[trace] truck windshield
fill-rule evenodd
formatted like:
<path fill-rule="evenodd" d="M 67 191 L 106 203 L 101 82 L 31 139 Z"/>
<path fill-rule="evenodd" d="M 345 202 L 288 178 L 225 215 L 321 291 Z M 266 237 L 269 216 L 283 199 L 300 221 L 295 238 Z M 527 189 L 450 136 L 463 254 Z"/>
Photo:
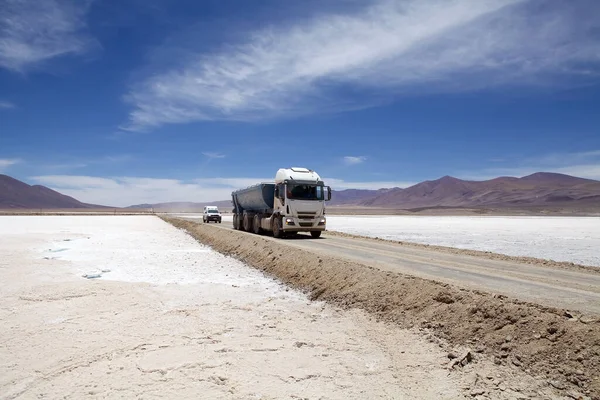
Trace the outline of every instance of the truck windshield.
<path fill-rule="evenodd" d="M 324 200 L 324 194 L 323 187 L 321 186 L 305 184 L 287 184 L 287 199 L 312 200 Z"/>
<path fill-rule="evenodd" d="M 208 210 L 207 213 L 212 214 L 218 214 L 218 210 L 210 209 L 212 210 Z"/>

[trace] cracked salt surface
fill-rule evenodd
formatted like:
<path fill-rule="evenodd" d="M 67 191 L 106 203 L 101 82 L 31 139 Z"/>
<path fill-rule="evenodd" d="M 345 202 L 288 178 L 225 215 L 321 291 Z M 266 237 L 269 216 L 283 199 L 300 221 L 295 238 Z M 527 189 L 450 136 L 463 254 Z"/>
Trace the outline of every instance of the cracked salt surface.
<path fill-rule="evenodd" d="M 0 217 L 0 281 L 8 283 L 0 286 L 0 316 L 3 322 L 0 327 L 0 396 L 16 397 L 79 398 L 94 396 L 106 398 L 259 398 L 324 397 L 334 399 L 361 398 L 459 398 L 461 393 L 458 381 L 439 365 L 446 357 L 436 346 L 409 332 L 371 321 L 359 311 L 346 312 L 319 302 L 310 302 L 303 294 L 285 287 L 238 261 L 214 252 L 158 218 L 146 216 L 74 217 L 42 217 Z M 96 280 L 81 279 L 81 273 L 111 269 Z M 45 258 L 49 249 L 67 248 L 51 260 Z"/>
<path fill-rule="evenodd" d="M 77 217 L 71 217 L 70 229 L 61 231 L 60 235 L 67 238 L 54 241 L 56 247 L 43 250 L 53 254 L 53 258 L 70 262 L 75 273 L 83 277 L 128 282 L 144 282 L 157 285 L 176 284 L 182 285 L 201 284 L 217 284 L 241 287 L 251 286 L 271 290 L 278 290 L 280 285 L 239 261 L 221 254 L 199 243 L 184 232 L 174 229 L 155 218 L 129 217 L 112 217 L 111 223 L 105 227 L 95 224 L 81 226 Z M 122 222 L 127 229 L 118 229 Z M 117 219 L 124 218 L 124 222 Z"/>

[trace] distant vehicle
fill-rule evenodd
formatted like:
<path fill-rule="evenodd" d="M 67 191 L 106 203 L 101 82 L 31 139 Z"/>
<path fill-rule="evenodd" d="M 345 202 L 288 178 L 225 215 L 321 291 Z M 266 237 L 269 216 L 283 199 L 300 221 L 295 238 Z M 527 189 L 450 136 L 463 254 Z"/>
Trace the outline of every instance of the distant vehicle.
<path fill-rule="evenodd" d="M 218 207 L 214 206 L 206 206 L 204 207 L 203 218 L 203 222 L 205 223 L 209 223 L 210 221 L 214 221 L 220 223 L 222 222 L 222 217 L 218 209 Z"/>
<path fill-rule="evenodd" d="M 279 169 L 276 174 L 275 183 L 262 183 L 243 189 L 232 192 L 233 210 L 233 224 L 235 229 L 242 230 L 259 234 L 263 232 L 272 232 L 274 237 L 281 238 L 288 234 L 295 234 L 299 232 L 309 232 L 313 238 L 318 238 L 326 228 L 325 207 L 325 201 L 331 200 L 331 189 L 324 184 L 317 172 L 304 168 L 295 167 L 286 169 Z"/>

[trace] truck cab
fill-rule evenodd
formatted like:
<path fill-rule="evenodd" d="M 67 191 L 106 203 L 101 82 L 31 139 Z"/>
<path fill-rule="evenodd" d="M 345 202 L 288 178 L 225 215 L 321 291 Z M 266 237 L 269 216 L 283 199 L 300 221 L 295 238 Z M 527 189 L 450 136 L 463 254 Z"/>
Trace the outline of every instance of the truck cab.
<path fill-rule="evenodd" d="M 319 237 L 326 227 L 325 208 L 325 202 L 331 199 L 331 190 L 324 183 L 316 172 L 305 168 L 295 167 L 291 168 L 278 170 L 275 181 L 275 199 L 274 203 L 275 213 L 281 216 L 281 228 L 283 232 L 311 232 L 312 237 Z"/>
<path fill-rule="evenodd" d="M 221 223 L 222 219 L 222 217 L 218 209 L 218 207 L 214 206 L 206 206 L 204 207 L 203 216 L 203 221 L 204 223 L 208 223 L 212 221 L 219 223 Z"/>

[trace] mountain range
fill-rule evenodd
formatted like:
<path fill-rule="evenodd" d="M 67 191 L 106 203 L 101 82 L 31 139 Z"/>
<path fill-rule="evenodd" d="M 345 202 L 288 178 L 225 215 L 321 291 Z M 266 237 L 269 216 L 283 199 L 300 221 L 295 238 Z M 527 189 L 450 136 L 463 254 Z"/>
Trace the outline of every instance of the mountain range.
<path fill-rule="evenodd" d="M 97 208 L 103 208 L 104 206 L 83 203 L 71 197 L 65 195 L 41 185 L 30 185 L 6 175 L 0 174 L 0 209 L 69 209 L 80 208 L 84 209 Z"/>
<path fill-rule="evenodd" d="M 464 208 L 493 207 L 544 206 L 576 206 L 580 207 L 595 206 L 600 207 L 600 181 L 585 179 L 562 174 L 541 172 L 520 178 L 510 177 L 503 177 L 482 181 L 469 181 L 447 176 L 431 181 L 425 181 L 410 187 L 374 190 L 346 190 L 332 193 L 332 205 L 351 205 L 371 207 L 406 209 L 442 207 Z"/>
<path fill-rule="evenodd" d="M 393 188 L 374 190 L 350 189 L 333 192 L 330 206 L 353 206 L 411 210 L 431 208 L 484 208 L 551 207 L 600 209 L 600 181 L 580 178 L 562 174 L 541 172 L 520 178 L 510 177 L 503 177 L 482 181 L 469 181 L 446 176 L 436 180 L 422 182 L 407 188 Z M 0 209 L 35 209 L 102 208 L 102 206 L 84 203 L 46 187 L 38 185 L 31 186 L 18 180 L 5 175 L 0 175 Z M 153 209 L 157 211 L 201 211 L 204 205 L 216 205 L 227 211 L 232 203 L 228 199 L 209 203 L 191 202 L 178 202 L 134 205 L 127 208 L 140 209 Z"/>

